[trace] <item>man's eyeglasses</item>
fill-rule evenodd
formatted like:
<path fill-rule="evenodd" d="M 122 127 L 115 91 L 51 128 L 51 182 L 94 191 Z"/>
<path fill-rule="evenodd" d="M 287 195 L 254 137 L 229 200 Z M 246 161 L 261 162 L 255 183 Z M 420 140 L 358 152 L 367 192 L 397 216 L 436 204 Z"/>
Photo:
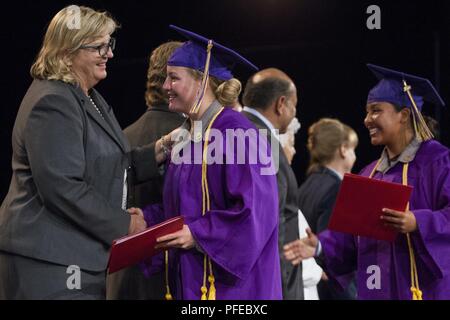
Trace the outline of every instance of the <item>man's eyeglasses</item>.
<path fill-rule="evenodd" d="M 94 49 L 98 51 L 99 55 L 103 57 L 107 55 L 110 47 L 112 52 L 113 50 L 114 52 L 116 41 L 116 39 L 112 37 L 111 37 L 109 41 L 109 43 L 106 43 L 98 45 L 92 46 L 94 45 L 84 45 L 80 46 L 80 49 Z"/>

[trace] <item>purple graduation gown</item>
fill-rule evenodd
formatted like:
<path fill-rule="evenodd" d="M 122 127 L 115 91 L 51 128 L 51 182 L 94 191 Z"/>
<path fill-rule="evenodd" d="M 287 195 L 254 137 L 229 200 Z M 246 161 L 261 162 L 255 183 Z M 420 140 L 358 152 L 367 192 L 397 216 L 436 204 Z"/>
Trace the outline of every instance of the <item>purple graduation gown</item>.
<path fill-rule="evenodd" d="M 214 272 L 217 299 L 282 299 L 282 295 L 278 245 L 278 196 L 276 175 L 261 175 L 260 171 L 263 166 L 258 162 L 257 164 L 209 164 L 207 174 L 212 209 L 202 216 L 201 164 L 169 164 L 166 175 L 162 206 L 152 206 L 145 208 L 144 212 L 147 222 L 151 224 L 179 215 L 183 215 L 186 223 L 200 248 L 211 258 Z M 203 266 L 204 256 L 197 248 L 187 250 L 179 249 L 169 249 L 169 281 L 172 295 L 177 299 L 200 299 L 204 270 Z M 215 121 L 212 127 L 222 132 L 225 137 L 225 129 L 256 129 L 245 117 L 230 109 L 225 108 Z M 163 260 L 154 258 L 150 269 Z M 226 150 L 226 139 L 222 150 Z M 191 151 L 195 143 L 191 142 Z M 248 157 L 248 143 L 246 153 Z"/>
<path fill-rule="evenodd" d="M 411 233 L 411 239 L 413 244 L 418 272 L 419 286 L 422 291 L 424 300 L 443 299 L 450 299 L 450 150 L 436 141 L 432 140 L 422 143 L 408 169 L 408 184 L 414 187 L 410 202 L 410 209 L 414 214 L 416 218 L 418 229 Z M 352 272 L 356 271 L 358 294 L 358 299 L 397 299 L 412 300 L 412 295 L 410 289 L 411 281 L 409 255 L 406 235 L 400 233 L 393 243 L 362 237 L 355 237 L 351 235 L 326 230 L 319 235 L 323 250 L 326 268 L 328 273 L 335 282 L 342 287 L 346 287 Z M 374 178 L 391 182 L 402 183 L 402 175 L 403 163 L 398 163 L 384 174 L 378 171 L 374 174 Z M 372 265 L 379 266 L 381 278 L 380 289 L 369 289 L 367 285 L 368 278 L 375 273 L 368 267 Z M 361 171 L 361 176 L 369 176 L 376 163 L 376 160 Z"/>

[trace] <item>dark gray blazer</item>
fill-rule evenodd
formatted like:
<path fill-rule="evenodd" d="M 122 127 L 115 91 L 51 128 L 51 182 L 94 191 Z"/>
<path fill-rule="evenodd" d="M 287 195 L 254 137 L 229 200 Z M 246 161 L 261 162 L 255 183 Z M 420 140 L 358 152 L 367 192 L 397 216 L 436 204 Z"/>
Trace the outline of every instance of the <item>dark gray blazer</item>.
<path fill-rule="evenodd" d="M 91 96 L 103 114 L 104 120 L 80 88 L 60 81 L 34 80 L 24 98 L 17 115 L 12 136 L 13 155 L 12 160 L 13 173 L 9 191 L 0 208 L 0 250 L 61 265 L 77 265 L 82 269 L 92 271 L 104 271 L 107 265 L 108 252 L 113 239 L 126 235 L 129 227 L 130 217 L 121 207 L 123 190 L 124 171 L 132 165 L 135 169 L 135 179 L 146 180 L 158 174 L 154 153 L 154 145 L 131 151 L 111 108 L 97 91 L 93 90 Z"/>
<path fill-rule="evenodd" d="M 297 195 L 298 189 L 297 181 L 294 173 L 287 159 L 279 142 L 277 140 L 279 151 L 279 169 L 277 173 L 277 179 L 279 199 L 279 246 L 281 262 L 282 281 L 283 291 L 283 299 L 288 300 L 300 300 L 304 299 L 302 269 L 302 264 L 294 266 L 282 257 L 283 249 L 284 245 L 299 238 L 298 213 Z M 269 135 L 268 138 L 270 144 L 270 129 L 257 117 L 243 110 L 242 114 L 246 116 L 249 120 L 253 122 L 258 129 L 266 129 Z"/>

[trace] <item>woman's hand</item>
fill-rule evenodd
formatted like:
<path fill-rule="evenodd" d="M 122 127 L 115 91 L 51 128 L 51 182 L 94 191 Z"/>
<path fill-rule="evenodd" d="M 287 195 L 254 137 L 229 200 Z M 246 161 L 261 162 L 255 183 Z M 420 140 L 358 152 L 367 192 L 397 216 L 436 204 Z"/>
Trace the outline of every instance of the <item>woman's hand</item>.
<path fill-rule="evenodd" d="M 170 150 L 168 147 L 168 140 L 167 136 L 164 136 L 155 142 L 155 154 L 156 162 L 159 164 L 164 162 L 170 155 Z"/>
<path fill-rule="evenodd" d="M 382 211 L 386 214 L 380 217 L 384 222 L 385 226 L 392 228 L 402 233 L 408 233 L 417 230 L 417 224 L 416 219 L 413 213 L 408 210 L 403 212 L 401 211 L 397 211 L 392 209 L 384 208 Z"/>
<path fill-rule="evenodd" d="M 142 210 L 139 208 L 130 208 L 126 211 L 131 215 L 131 218 L 128 233 L 130 235 L 138 233 L 145 230 L 147 226 Z"/>
<path fill-rule="evenodd" d="M 182 229 L 174 233 L 166 235 L 157 239 L 157 244 L 154 249 L 162 248 L 164 249 L 173 248 L 192 249 L 195 245 L 195 240 L 192 235 L 188 226 L 184 224 Z"/>
<path fill-rule="evenodd" d="M 155 144 L 155 155 L 157 163 L 161 163 L 163 162 L 170 156 L 173 145 L 177 140 L 181 127 L 174 129 L 173 131 L 166 135 L 160 138 Z"/>
<path fill-rule="evenodd" d="M 309 258 L 314 257 L 318 243 L 318 239 L 316 235 L 308 228 L 306 230 L 308 237 L 296 240 L 292 242 L 287 244 L 283 247 L 284 251 L 284 257 L 294 265 L 298 265 L 301 261 Z"/>

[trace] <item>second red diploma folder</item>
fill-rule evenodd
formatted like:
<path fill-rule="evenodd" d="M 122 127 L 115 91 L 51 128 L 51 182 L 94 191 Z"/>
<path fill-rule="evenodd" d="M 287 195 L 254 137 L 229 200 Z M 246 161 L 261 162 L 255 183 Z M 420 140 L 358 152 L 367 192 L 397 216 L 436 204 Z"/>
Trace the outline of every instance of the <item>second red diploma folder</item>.
<path fill-rule="evenodd" d="M 369 237 L 381 240 L 393 241 L 395 239 L 397 232 L 390 228 L 384 226 L 384 221 L 380 218 L 383 214 L 382 209 L 387 208 L 401 211 L 405 210 L 412 191 L 412 187 L 390 182 L 373 179 L 352 174 L 345 174 L 337 198 L 328 228 L 331 230 L 348 233 L 355 235 Z"/>

